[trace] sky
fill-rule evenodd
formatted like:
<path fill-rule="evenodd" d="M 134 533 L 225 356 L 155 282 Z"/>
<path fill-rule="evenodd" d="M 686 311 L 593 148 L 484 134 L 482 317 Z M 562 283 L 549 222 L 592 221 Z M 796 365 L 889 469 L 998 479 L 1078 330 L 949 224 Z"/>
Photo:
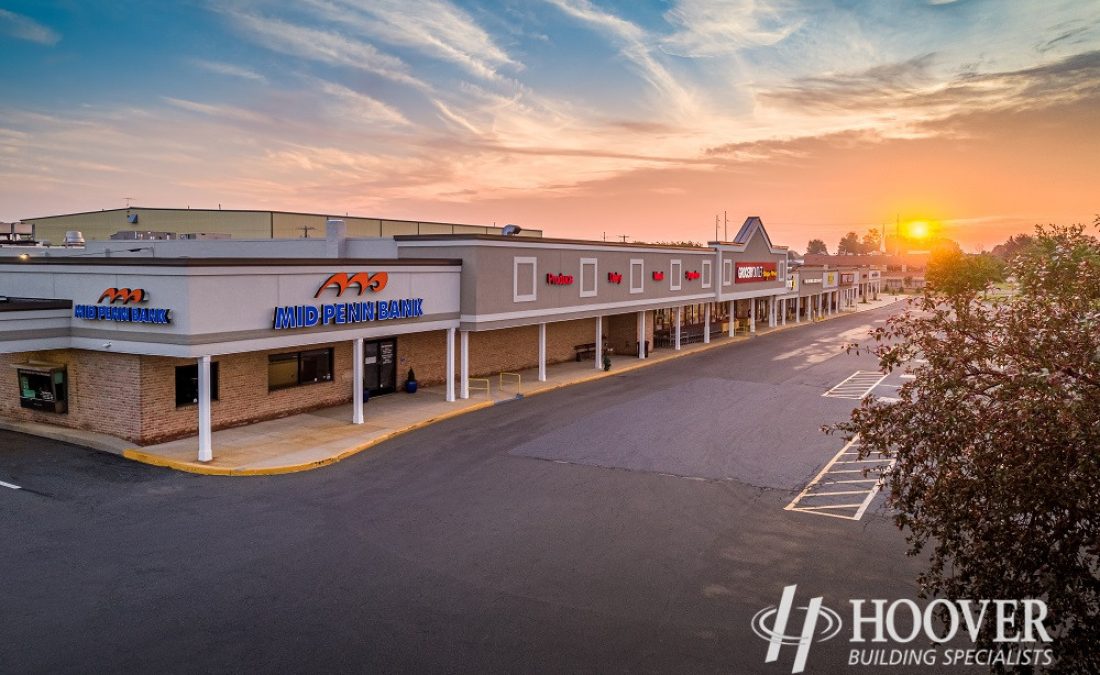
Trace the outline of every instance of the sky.
<path fill-rule="evenodd" d="M 833 250 L 843 233 L 927 219 L 970 251 L 990 247 L 1039 223 L 1091 223 L 1100 211 L 1100 2 L 1057 0 L 667 0 L 661 3 L 623 0 L 361 0 L 19 1 L 0 2 L 0 221 L 125 206 L 127 197 L 139 206 L 284 210 L 539 228 L 548 236 L 665 241 L 714 240 L 716 215 L 728 213 L 731 236 L 747 215 L 762 217 L 774 241 L 802 251 L 817 236 Z"/>

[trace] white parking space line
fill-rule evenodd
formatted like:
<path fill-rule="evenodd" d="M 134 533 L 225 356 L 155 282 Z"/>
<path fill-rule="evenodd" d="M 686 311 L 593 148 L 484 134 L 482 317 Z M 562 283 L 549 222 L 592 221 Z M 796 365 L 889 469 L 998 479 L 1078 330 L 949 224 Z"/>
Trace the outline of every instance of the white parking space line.
<path fill-rule="evenodd" d="M 0 481 L 0 486 L 16 490 L 18 490 L 22 489 L 20 486 L 9 483 L 2 481 Z"/>
<path fill-rule="evenodd" d="M 784 509 L 790 511 L 797 511 L 850 520 L 860 520 L 883 484 L 881 474 L 893 467 L 895 459 L 882 457 L 859 460 L 845 459 L 858 453 L 860 446 L 859 438 L 855 437 L 844 446 Z M 874 478 L 866 477 L 865 471 L 873 472 L 880 469 L 880 477 Z M 849 465 L 874 465 L 861 468 L 847 468 Z M 838 497 L 845 498 L 839 503 L 831 503 Z M 864 497 L 857 501 L 850 498 L 854 495 Z M 850 477 L 852 473 L 861 474 L 859 478 Z"/>
<path fill-rule="evenodd" d="M 856 372 L 826 392 L 821 396 L 826 397 L 860 400 L 866 396 L 880 383 L 888 376 L 876 371 L 856 371 Z"/>

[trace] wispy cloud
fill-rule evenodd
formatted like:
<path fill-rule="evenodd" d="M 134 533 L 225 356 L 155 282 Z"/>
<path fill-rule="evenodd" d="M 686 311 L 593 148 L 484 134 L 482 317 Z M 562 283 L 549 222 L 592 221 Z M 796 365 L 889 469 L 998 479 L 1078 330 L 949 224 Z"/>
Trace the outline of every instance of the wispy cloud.
<path fill-rule="evenodd" d="M 411 122 L 396 108 L 370 96 L 333 82 L 318 80 L 317 84 L 321 92 L 335 100 L 340 104 L 337 108 L 341 117 L 354 123 L 383 124 L 398 126 L 410 126 Z M 332 111 L 332 106 L 326 106 L 327 110 Z"/>
<path fill-rule="evenodd" d="M 62 38 L 56 31 L 26 16 L 0 8 L 0 32 L 14 38 L 48 46 L 53 46 Z"/>
<path fill-rule="evenodd" d="M 346 36 L 336 32 L 317 29 L 238 10 L 231 10 L 227 13 L 245 33 L 266 48 L 294 56 L 371 73 L 390 80 L 424 90 L 430 88 L 425 82 L 411 75 L 408 66 L 399 58 L 382 52 L 369 43 Z"/>
<path fill-rule="evenodd" d="M 234 106 L 219 104 L 211 104 L 171 97 L 162 97 L 164 101 L 179 109 L 228 121 L 250 123 L 265 122 L 269 121 L 266 117 L 254 111 Z"/>
<path fill-rule="evenodd" d="M 643 29 L 635 24 L 596 7 L 588 0 L 546 0 L 574 19 L 581 21 L 610 38 L 618 44 L 621 54 L 633 64 L 644 79 L 661 95 L 665 98 L 664 102 L 683 114 L 691 114 L 698 110 L 698 103 L 695 95 L 683 86 L 671 72 L 655 58 L 649 45 L 654 39 Z"/>
<path fill-rule="evenodd" d="M 946 80 L 933 77 L 930 70 L 936 55 L 924 55 L 904 62 L 879 66 L 854 73 L 844 73 L 799 79 L 789 84 L 760 92 L 760 100 L 788 108 L 812 111 L 835 109 L 861 112 L 889 110 L 902 115 L 907 111 L 924 119 L 946 117 L 965 110 L 987 109 L 1022 109 L 1046 106 L 1100 95 L 1100 50 L 1074 55 L 1032 67 L 1008 71 L 965 73 Z"/>
<path fill-rule="evenodd" d="M 661 48 L 671 54 L 688 57 L 711 57 L 731 54 L 747 47 L 771 46 L 783 40 L 799 28 L 804 21 L 795 17 L 791 3 L 768 2 L 763 0 L 679 0 L 665 15 L 666 20 L 678 29 L 674 33 L 660 40 Z"/>
<path fill-rule="evenodd" d="M 489 80 L 496 80 L 499 76 L 498 69 L 506 66 L 518 71 L 522 67 L 494 42 L 491 36 L 464 11 L 445 0 L 428 0 L 412 3 L 393 0 L 374 0 L 368 3 L 352 3 L 345 0 L 307 0 L 307 4 L 318 10 L 321 17 L 337 22 L 364 35 L 388 44 L 413 48 L 428 56 L 456 64 L 472 75 Z"/>
<path fill-rule="evenodd" d="M 215 61 L 211 61 L 202 59 L 192 59 L 191 63 L 197 67 L 212 73 L 262 83 L 267 83 L 267 78 L 259 73 L 245 67 L 233 64 Z"/>

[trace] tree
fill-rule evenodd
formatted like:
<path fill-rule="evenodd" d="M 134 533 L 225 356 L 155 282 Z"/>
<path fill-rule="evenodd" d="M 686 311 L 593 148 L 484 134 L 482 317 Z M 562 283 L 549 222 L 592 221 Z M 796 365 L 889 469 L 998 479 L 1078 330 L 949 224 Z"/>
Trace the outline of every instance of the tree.
<path fill-rule="evenodd" d="M 807 247 L 807 255 L 815 254 L 828 255 L 827 246 L 823 240 L 816 238 L 809 241 Z"/>
<path fill-rule="evenodd" d="M 858 254 L 862 252 L 860 241 L 858 235 L 854 232 L 849 232 L 838 242 L 837 255 L 854 254 Z"/>
<path fill-rule="evenodd" d="M 1004 280 L 1004 263 L 988 254 L 966 255 L 956 248 L 940 247 L 931 252 L 926 272 L 926 282 L 932 290 L 946 296 L 953 296 L 969 293 L 976 294 L 984 290 L 989 284 Z"/>
<path fill-rule="evenodd" d="M 917 579 L 923 595 L 951 598 L 1041 598 L 1048 604 L 1045 625 L 1052 637 L 1056 672 L 1100 673 L 1100 452 L 1100 242 L 1079 227 L 1038 227 L 1034 245 L 1011 266 L 1021 285 L 1014 297 L 990 301 L 982 298 L 978 283 L 932 283 L 908 309 L 871 333 L 882 370 L 907 369 L 917 377 L 901 386 L 895 403 L 866 399 L 848 421 L 832 428 L 861 438 L 861 459 L 880 452 L 897 460 L 885 476 L 897 526 L 905 530 L 911 556 L 927 552 L 929 564 Z M 979 647 L 996 648 L 992 626 L 987 626 L 979 636 Z M 970 262 L 951 261 L 969 275 Z"/>
<path fill-rule="evenodd" d="M 881 242 L 881 235 L 878 229 L 872 227 L 868 232 L 864 234 L 860 248 L 860 252 L 866 254 L 878 253 Z"/>
<path fill-rule="evenodd" d="M 1034 238 L 1029 235 L 1023 234 L 1019 234 L 1011 237 L 1003 243 L 995 246 L 991 253 L 1002 260 L 1009 261 L 1022 252 L 1034 244 Z"/>

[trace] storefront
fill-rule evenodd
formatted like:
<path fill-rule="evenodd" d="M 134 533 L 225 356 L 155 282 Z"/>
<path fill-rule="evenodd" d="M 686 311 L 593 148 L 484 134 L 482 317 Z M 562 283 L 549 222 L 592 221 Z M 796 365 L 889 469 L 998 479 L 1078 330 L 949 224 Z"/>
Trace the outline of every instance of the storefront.
<path fill-rule="evenodd" d="M 363 399 L 403 390 L 410 375 L 422 385 L 443 385 L 447 401 L 470 396 L 470 379 L 531 368 L 542 381 L 549 364 L 580 360 L 602 369 L 604 355 L 645 359 L 653 348 L 675 349 L 739 330 L 752 334 L 759 320 L 773 326 L 787 316 L 787 301 L 798 297 L 787 270 L 787 249 L 772 244 L 759 218 L 749 218 L 732 242 L 713 242 L 705 247 L 644 245 L 483 235 L 418 235 L 368 239 L 347 238 L 340 222 L 330 223 L 324 244 L 302 249 L 301 257 L 271 257 L 296 251 L 282 242 L 212 241 L 148 243 L 139 254 L 113 255 L 104 247 L 79 253 L 50 250 L 50 257 L 0 257 L 0 359 L 10 383 L 0 390 L 0 417 L 96 431 L 144 445 L 198 434 L 200 461 L 212 458 L 211 431 L 351 402 L 351 423 L 364 423 Z"/>

